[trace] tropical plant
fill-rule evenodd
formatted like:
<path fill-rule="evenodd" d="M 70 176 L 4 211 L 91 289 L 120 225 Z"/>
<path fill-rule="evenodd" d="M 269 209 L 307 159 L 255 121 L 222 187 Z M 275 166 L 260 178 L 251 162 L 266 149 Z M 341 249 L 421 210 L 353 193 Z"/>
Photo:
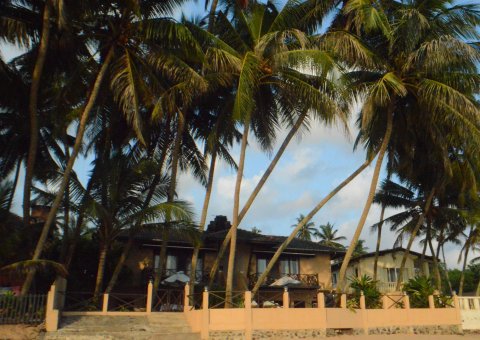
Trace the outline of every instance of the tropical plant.
<path fill-rule="evenodd" d="M 360 297 L 362 293 L 365 298 L 365 306 L 370 309 L 381 308 L 382 305 L 381 294 L 377 287 L 377 281 L 366 275 L 359 277 L 352 277 L 349 279 L 350 283 L 350 288 L 354 290 L 352 298 L 350 299 L 353 308 L 360 308 Z"/>
<path fill-rule="evenodd" d="M 337 236 L 338 230 L 334 230 L 334 225 L 328 222 L 325 224 L 319 226 L 318 230 L 315 231 L 314 236 L 319 239 L 318 243 L 327 246 L 338 248 L 345 248 L 339 241 L 346 240 L 346 237 L 342 236 Z"/>
<path fill-rule="evenodd" d="M 297 238 L 304 240 L 310 241 L 312 240 L 312 236 L 315 237 L 317 231 L 315 227 L 315 223 L 313 222 L 309 222 L 302 226 L 302 227 L 298 232 L 297 234 Z M 295 228 L 299 222 L 300 222 L 306 217 L 302 214 L 301 214 L 296 218 L 297 222 L 290 227 Z"/>
<path fill-rule="evenodd" d="M 405 282 L 402 289 L 409 296 L 410 304 L 411 308 L 428 308 L 429 304 L 428 297 L 434 294 L 435 290 L 432 279 L 424 276 L 419 276 L 408 280 L 409 281 Z"/>
<path fill-rule="evenodd" d="M 330 31 L 336 39 L 333 43 L 347 64 L 356 69 L 348 74 L 353 89 L 362 95 L 364 100 L 358 121 L 360 132 L 357 142 L 366 145 L 369 156 L 378 154 L 369 192 L 363 211 L 340 270 L 338 290 L 342 290 L 347 267 L 366 220 L 375 192 L 382 162 L 387 151 L 390 155 L 388 159 L 395 161 L 395 165 L 406 165 L 405 169 L 416 167 L 416 172 L 410 172 L 408 176 L 421 173 L 414 162 L 396 162 L 397 152 L 410 143 L 405 138 L 407 131 L 413 145 L 439 148 L 434 151 L 429 151 L 429 155 L 445 154 L 445 144 L 465 145 L 466 134 L 471 142 L 478 133 L 478 109 L 473 95 L 477 90 L 477 73 L 474 66 L 480 55 L 464 38 L 477 36 L 471 25 L 476 26 L 480 21 L 480 15 L 473 6 L 450 7 L 449 1 L 438 1 L 425 6 L 422 1 L 400 2 L 390 6 L 383 6 L 377 1 L 368 4 L 356 1 L 347 1 L 340 16 Z M 428 212 L 439 179 L 430 177 L 430 181 L 422 183 L 425 194 L 428 198 L 424 210 Z M 449 60 L 441 50 L 453 45 L 458 46 L 455 61 Z M 425 136 L 415 131 L 427 131 L 436 136 L 426 144 L 419 143 Z M 450 141 L 436 138 L 438 131 L 450 131 Z M 425 130 L 418 118 L 418 112 L 422 112 L 422 120 L 429 123 L 430 129 Z M 462 72 L 463 81 L 457 83 L 457 71 Z M 409 149 L 398 155 L 408 157 L 407 151 L 413 148 L 409 144 Z M 415 238 L 418 228 L 414 228 L 411 239 Z M 459 12 L 465 20 L 458 20 Z M 447 29 L 445 22 L 453 25 Z M 437 165 L 444 169 L 440 160 Z M 439 171 L 440 178 L 445 172 Z M 464 127 L 460 131 L 457 124 Z M 424 171 L 423 175 L 433 173 Z"/>

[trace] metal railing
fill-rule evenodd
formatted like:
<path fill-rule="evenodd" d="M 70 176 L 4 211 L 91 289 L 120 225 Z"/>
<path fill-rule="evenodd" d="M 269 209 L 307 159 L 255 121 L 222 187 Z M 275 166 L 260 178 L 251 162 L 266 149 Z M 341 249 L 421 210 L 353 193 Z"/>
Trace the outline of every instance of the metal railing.
<path fill-rule="evenodd" d="M 301 282 L 298 286 L 305 287 L 319 287 L 320 285 L 318 278 L 318 274 L 314 273 L 315 274 L 301 274 L 279 273 L 279 274 L 267 276 L 261 286 L 268 286 L 272 284 L 277 280 L 283 277 L 287 276 L 291 278 Z M 250 289 L 256 284 L 262 273 L 253 273 L 248 275 L 248 280 Z"/>
<path fill-rule="evenodd" d="M 64 311 L 102 311 L 102 295 L 96 298 L 92 292 L 59 292 L 59 295 L 64 295 Z"/>
<path fill-rule="evenodd" d="M 142 312 L 146 311 L 146 306 L 147 296 L 146 294 L 126 293 L 110 293 L 108 303 L 108 311 L 137 311 Z"/>
<path fill-rule="evenodd" d="M 160 289 L 154 292 L 154 298 L 153 302 L 152 311 L 171 312 L 183 312 L 184 296 L 184 292 L 183 288 L 179 289 Z"/>
<path fill-rule="evenodd" d="M 260 290 L 253 296 L 252 307 L 259 308 L 279 308 L 283 306 L 283 290 Z"/>
<path fill-rule="evenodd" d="M 39 324 L 44 321 L 45 315 L 46 295 L 41 294 L 37 295 L 16 296 L 11 294 L 7 294 L 3 295 L 0 295 L 0 324 L 16 324 L 20 323 L 27 324 Z"/>
<path fill-rule="evenodd" d="M 209 309 L 224 308 L 244 308 L 244 291 L 232 291 L 231 303 L 228 303 L 226 299 L 226 291 L 209 291 Z"/>

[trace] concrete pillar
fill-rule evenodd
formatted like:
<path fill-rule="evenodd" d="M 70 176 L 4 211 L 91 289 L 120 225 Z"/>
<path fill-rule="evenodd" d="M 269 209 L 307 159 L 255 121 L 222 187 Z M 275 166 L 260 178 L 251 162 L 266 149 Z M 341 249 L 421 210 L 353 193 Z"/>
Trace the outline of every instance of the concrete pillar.
<path fill-rule="evenodd" d="M 58 330 L 59 318 L 59 310 L 54 308 L 55 306 L 55 302 L 56 288 L 55 284 L 53 284 L 50 289 L 47 296 L 46 312 L 45 319 L 45 328 L 47 332 L 57 331 Z"/>
<path fill-rule="evenodd" d="M 252 311 L 252 295 L 250 291 L 245 291 L 244 301 L 245 311 L 245 340 L 252 340 L 253 335 L 252 322 L 253 324 Z"/>
<path fill-rule="evenodd" d="M 188 283 L 187 283 L 184 288 L 184 312 L 188 312 L 189 310 L 189 301 L 190 287 Z"/>
<path fill-rule="evenodd" d="M 430 309 L 434 309 L 435 307 L 434 301 L 434 297 L 433 295 L 429 295 L 428 298 L 429 307 Z"/>
<path fill-rule="evenodd" d="M 147 313 L 151 313 L 152 309 L 153 291 L 153 285 L 152 281 L 149 281 L 147 288 L 147 292 L 146 307 L 146 311 Z"/>
<path fill-rule="evenodd" d="M 207 288 L 206 287 L 204 293 L 203 291 L 202 311 L 202 315 L 201 334 L 201 338 L 204 339 L 208 339 L 209 335 L 209 293 Z"/>
<path fill-rule="evenodd" d="M 102 313 L 105 314 L 108 312 L 109 295 L 110 294 L 105 293 L 104 295 L 103 293 L 103 300 L 102 309 Z"/>
<path fill-rule="evenodd" d="M 341 294 L 340 304 L 340 308 L 347 308 L 347 303 L 346 294 L 344 293 Z"/>
<path fill-rule="evenodd" d="M 405 292 L 403 298 L 404 309 L 410 309 L 410 304 L 409 297 Z"/>
<path fill-rule="evenodd" d="M 288 288 L 286 287 L 284 288 L 283 297 L 283 308 L 288 308 L 290 307 L 290 303 Z"/>
<path fill-rule="evenodd" d="M 323 292 L 318 292 L 317 295 L 317 308 L 325 308 L 325 297 Z"/>
<path fill-rule="evenodd" d="M 389 300 L 390 300 L 386 294 L 382 296 L 382 305 L 383 309 L 388 309 L 389 305 Z"/>
<path fill-rule="evenodd" d="M 363 291 L 361 291 L 361 293 L 359 301 L 360 309 L 366 309 L 366 304 L 365 297 Z"/>

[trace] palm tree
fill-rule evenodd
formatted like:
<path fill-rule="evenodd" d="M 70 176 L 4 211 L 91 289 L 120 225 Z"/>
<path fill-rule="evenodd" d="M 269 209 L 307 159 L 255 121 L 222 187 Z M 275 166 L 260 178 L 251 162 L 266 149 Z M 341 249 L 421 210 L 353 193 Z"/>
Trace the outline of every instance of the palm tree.
<path fill-rule="evenodd" d="M 362 255 L 367 253 L 368 247 L 365 246 L 365 240 L 361 239 L 359 239 L 355 246 L 354 253 L 353 253 L 354 255 L 352 256 L 357 256 Z"/>
<path fill-rule="evenodd" d="M 325 224 L 319 226 L 318 230 L 315 231 L 314 236 L 320 239 L 318 243 L 326 246 L 338 248 L 345 248 L 339 241 L 346 240 L 346 237 L 342 236 L 337 236 L 338 230 L 334 230 L 334 225 L 328 222 Z"/>
<path fill-rule="evenodd" d="M 266 5 L 251 3 L 245 11 L 235 10 L 232 21 L 221 12 L 216 18 L 214 31 L 219 34 L 220 41 L 215 41 L 222 49 L 210 50 L 213 59 L 226 62 L 227 71 L 240 75 L 235 90 L 235 97 L 232 116 L 244 125 L 235 188 L 230 247 L 227 276 L 227 302 L 229 301 L 232 289 L 236 243 L 236 233 L 239 223 L 239 199 L 249 131 L 253 130 L 263 147 L 268 149 L 272 143 L 279 120 L 277 112 L 285 113 L 286 121 L 291 121 L 310 108 L 316 109 L 326 121 L 331 121 L 337 112 L 341 112 L 333 99 L 334 93 L 329 94 L 323 91 L 319 91 L 317 86 L 324 83 L 324 88 L 332 89 L 324 77 L 307 75 L 294 68 L 309 60 L 316 60 L 314 67 L 327 72 L 332 67 L 330 59 L 326 60 L 326 55 L 308 45 L 308 37 L 297 29 L 302 23 L 292 18 L 305 10 L 291 1 L 280 12 L 270 3 Z M 278 37 L 288 37 L 288 39 L 278 39 Z"/>
<path fill-rule="evenodd" d="M 466 6 L 457 12 L 457 8 L 449 8 L 450 3 L 446 1 L 435 2 L 427 6 L 421 1 L 411 1 L 388 6 L 381 6 L 376 2 L 366 6 L 362 3 L 350 1 L 345 4 L 342 14 L 334 25 L 347 31 L 331 30 L 331 34 L 337 37 L 337 41 L 333 42 L 348 64 L 357 69 L 349 74 L 353 88 L 364 96 L 364 102 L 359 120 L 360 128 L 359 141 L 367 145 L 369 154 L 378 154 L 377 162 L 374 172 L 367 200 L 360 219 L 341 267 L 338 289 L 343 289 L 347 267 L 366 220 L 375 192 L 382 162 L 392 140 L 398 139 L 407 130 L 401 130 L 401 122 L 411 122 L 418 121 L 418 112 L 424 113 L 430 123 L 441 125 L 447 122 L 438 119 L 439 115 L 456 120 L 456 124 L 462 121 L 466 123 L 463 131 L 455 130 L 456 137 L 465 138 L 465 131 L 471 134 L 478 134 L 476 113 L 478 110 L 472 98 L 476 88 L 467 82 L 456 82 L 456 70 L 472 69 L 480 54 L 462 39 L 467 36 L 472 37 L 477 35 L 470 25 L 480 23 L 480 17 L 474 7 Z M 458 53 L 455 61 L 444 59 L 445 54 L 441 50 L 455 44 Z M 474 72 L 467 72 L 463 80 L 475 78 Z M 435 190 L 431 189 L 428 195 L 430 203 L 433 198 Z M 411 132 L 418 131 L 418 127 L 410 126 Z M 403 115 L 408 113 L 412 117 L 407 119 Z M 357 46 L 354 56 L 352 46 Z M 466 19 L 458 21 L 458 15 Z M 429 210 L 429 202 L 424 209 Z M 438 146 L 439 140 L 433 140 Z M 447 28 L 445 22 L 452 26 Z M 438 46 L 434 50 L 429 47 Z M 390 152 L 396 151 L 390 147 Z"/>
<path fill-rule="evenodd" d="M 169 14 L 179 2 L 155 3 L 150 2 L 134 3 L 119 2 L 113 12 L 109 4 L 78 14 L 83 16 L 79 22 L 86 40 L 97 39 L 97 49 L 94 54 L 100 54 L 99 63 L 96 63 L 93 54 L 90 61 L 97 72 L 92 81 L 92 85 L 80 115 L 75 142 L 68 162 L 65 168 L 63 179 L 44 226 L 32 259 L 38 259 L 41 255 L 46 238 L 61 202 L 74 164 L 83 142 L 83 138 L 89 117 L 108 71 L 112 78 L 111 85 L 114 96 L 140 142 L 144 142 L 142 134 L 143 120 L 139 99 L 141 95 L 148 96 L 141 91 L 148 88 L 151 92 L 163 93 L 159 99 L 149 103 L 155 106 L 153 113 L 157 116 L 166 111 L 171 112 L 175 106 L 173 102 L 180 99 L 186 104 L 194 97 L 191 92 L 194 88 L 197 94 L 205 87 L 205 81 L 189 67 L 179 61 L 177 57 L 166 52 L 166 46 L 180 37 L 188 44 L 193 40 L 182 26 L 160 16 Z M 153 76 L 160 71 L 168 78 L 167 88 Z M 28 274 L 22 292 L 29 289 L 34 273 Z M 147 54 L 145 42 L 151 43 Z M 114 32 L 123 31 L 120 35 Z"/>
<path fill-rule="evenodd" d="M 316 231 L 315 224 L 314 222 L 311 222 L 307 223 L 301 228 L 297 234 L 297 238 L 304 240 L 310 241 L 312 240 L 312 236 L 315 237 L 316 235 Z M 297 223 L 290 226 L 293 228 L 295 228 L 297 224 L 305 218 L 304 214 L 300 214 L 297 218 Z"/>

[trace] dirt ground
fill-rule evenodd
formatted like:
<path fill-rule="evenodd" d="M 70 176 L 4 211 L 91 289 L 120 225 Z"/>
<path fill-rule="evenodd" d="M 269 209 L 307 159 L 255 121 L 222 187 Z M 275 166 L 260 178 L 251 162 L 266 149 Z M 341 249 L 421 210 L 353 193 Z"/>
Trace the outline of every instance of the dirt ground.
<path fill-rule="evenodd" d="M 38 326 L 24 325 L 0 325 L 0 340 L 31 340 L 39 338 L 39 334 L 43 327 L 42 325 Z"/>

